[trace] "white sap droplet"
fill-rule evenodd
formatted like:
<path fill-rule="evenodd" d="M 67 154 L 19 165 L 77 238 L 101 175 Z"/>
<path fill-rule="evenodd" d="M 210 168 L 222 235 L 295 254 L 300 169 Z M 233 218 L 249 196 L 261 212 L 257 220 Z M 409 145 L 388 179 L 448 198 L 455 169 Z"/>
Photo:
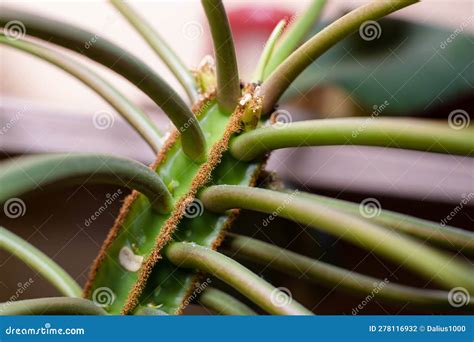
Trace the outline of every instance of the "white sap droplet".
<path fill-rule="evenodd" d="M 247 93 L 241 98 L 241 99 L 239 103 L 242 107 L 243 106 L 248 102 L 251 100 L 252 96 L 251 94 Z"/>
<path fill-rule="evenodd" d="M 120 250 L 119 257 L 119 261 L 121 265 L 122 266 L 127 270 L 133 272 L 135 272 L 139 270 L 143 262 L 143 256 L 137 255 L 135 255 L 131 249 L 127 246 L 125 246 Z"/>

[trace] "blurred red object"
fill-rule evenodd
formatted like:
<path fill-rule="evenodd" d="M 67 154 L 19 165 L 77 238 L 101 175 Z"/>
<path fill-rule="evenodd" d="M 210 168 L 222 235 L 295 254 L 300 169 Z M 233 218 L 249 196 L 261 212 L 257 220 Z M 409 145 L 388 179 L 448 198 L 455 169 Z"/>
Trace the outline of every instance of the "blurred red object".
<path fill-rule="evenodd" d="M 228 16 L 235 44 L 241 78 L 248 79 L 256 66 L 265 43 L 274 28 L 281 19 L 288 19 L 294 15 L 292 11 L 276 8 L 271 6 L 246 6 L 248 5 L 228 10 Z M 205 53 L 210 54 L 212 50 L 212 43 L 209 37 Z"/>

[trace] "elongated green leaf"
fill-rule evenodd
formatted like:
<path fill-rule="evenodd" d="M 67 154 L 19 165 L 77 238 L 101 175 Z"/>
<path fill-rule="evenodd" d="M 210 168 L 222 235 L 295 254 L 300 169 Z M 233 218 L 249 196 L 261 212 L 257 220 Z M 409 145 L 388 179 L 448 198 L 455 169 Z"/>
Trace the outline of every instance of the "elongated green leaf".
<path fill-rule="evenodd" d="M 40 189 L 46 185 L 60 182 L 72 184 L 94 183 L 119 185 L 140 191 L 149 199 L 149 206 L 154 208 L 159 213 L 167 213 L 172 209 L 173 203 L 171 195 L 159 176 L 147 167 L 135 161 L 108 155 L 92 154 L 53 154 L 18 158 L 0 164 L 0 203 L 5 202 L 12 198 L 18 197 L 28 192 Z"/>
<path fill-rule="evenodd" d="M 157 154 L 160 149 L 162 144 L 159 130 L 156 127 L 146 114 L 133 104 L 109 83 L 85 66 L 60 53 L 54 51 L 38 44 L 22 40 L 13 40 L 0 33 L 0 44 L 4 44 L 36 56 L 60 68 L 75 77 L 93 90 L 112 106 L 145 140 Z"/>
<path fill-rule="evenodd" d="M 202 4 L 204 8 L 209 24 L 213 40 L 216 59 L 217 77 L 217 99 L 221 110 L 230 113 L 234 111 L 236 107 L 238 99 L 241 95 L 240 86 L 240 82 L 235 51 L 234 44 L 230 27 L 224 7 L 221 0 L 201 0 Z"/>
<path fill-rule="evenodd" d="M 153 27 L 147 22 L 127 4 L 122 0 L 111 0 L 111 2 L 140 34 L 147 42 L 152 49 L 159 55 L 162 60 L 176 77 L 185 90 L 189 98 L 192 102 L 196 102 L 199 98 L 199 94 L 197 85 L 193 76 L 182 61 Z"/>
<path fill-rule="evenodd" d="M 206 289 L 199 298 L 199 303 L 204 306 L 212 310 L 220 315 L 236 315 L 241 316 L 256 315 L 256 312 L 251 309 L 246 305 L 228 294 L 218 289 L 210 287 Z"/>
<path fill-rule="evenodd" d="M 452 154 L 470 155 L 474 154 L 474 128 L 454 129 L 442 122 L 425 120 L 396 118 L 392 119 L 386 118 L 343 118 L 339 119 L 311 120 L 280 125 L 279 123 L 272 126 L 258 129 L 241 135 L 235 138 L 231 145 L 231 151 L 234 157 L 244 160 L 251 160 L 269 151 L 281 148 L 309 146 L 338 145 L 362 145 L 400 148 Z"/>
<path fill-rule="evenodd" d="M 138 58 L 122 49 L 113 43 L 98 35 L 60 21 L 54 20 L 11 9 L 3 8 L 0 14 L 0 26 L 4 27 L 11 21 L 20 21 L 24 26 L 27 34 L 57 45 L 70 49 L 99 63 L 123 76 L 149 96 L 168 116 L 182 135 L 183 148 L 188 156 L 193 160 L 201 162 L 205 159 L 205 139 L 197 120 L 187 105 L 169 85 L 149 67 Z"/>
<path fill-rule="evenodd" d="M 72 277 L 67 273 L 54 261 L 35 247 L 23 239 L 4 228 L 0 226 L 0 249 L 4 249 L 24 262 L 39 273 L 53 285 L 59 291 L 65 296 L 74 297 L 81 297 L 82 289 Z"/>
<path fill-rule="evenodd" d="M 255 73 L 254 79 L 257 83 L 263 81 L 264 77 L 264 72 L 268 66 L 269 61 L 273 54 L 274 48 L 278 40 L 281 35 L 286 24 L 286 20 L 281 20 L 275 27 L 271 34 L 266 43 L 263 51 L 260 57 Z"/>
<path fill-rule="evenodd" d="M 305 37 L 315 25 L 327 0 L 313 0 L 307 8 L 303 10 L 301 14 L 295 19 L 284 33 L 269 61 L 265 69 L 265 73 L 262 78 L 264 79 L 272 73 L 287 57 L 291 55 L 301 43 Z"/>
<path fill-rule="evenodd" d="M 191 243 L 180 242 L 171 244 L 166 248 L 165 253 L 166 257 L 174 264 L 179 267 L 194 268 L 207 272 L 229 284 L 265 310 L 272 314 L 289 315 L 307 315 L 312 313 L 306 309 L 294 300 L 289 299 L 287 294 L 274 287 L 254 273 L 235 261 L 213 250 Z M 288 298 L 283 305 L 274 299 L 277 298 Z"/>
<path fill-rule="evenodd" d="M 0 315 L 10 316 L 23 315 L 106 315 L 106 312 L 100 307 L 93 302 L 86 299 L 78 298 L 56 297 L 33 299 L 4 303 L 0 304 Z"/>
<path fill-rule="evenodd" d="M 455 287 L 462 286 L 470 291 L 474 290 L 474 280 L 471 275 L 474 268 L 455 258 L 445 253 L 429 247 L 410 237 L 397 234 L 383 227 L 319 203 L 297 193 L 287 194 L 269 190 L 236 186 L 221 185 L 209 187 L 203 191 L 200 197 L 207 209 L 218 212 L 222 212 L 229 209 L 238 208 L 253 210 L 271 214 L 276 212 L 279 216 L 322 230 L 370 251 L 383 256 L 406 267 L 411 269 L 427 279 L 432 280 L 449 289 Z"/>
<path fill-rule="evenodd" d="M 382 209 L 374 216 L 366 219 L 389 228 L 398 230 L 402 232 L 436 244 L 443 247 L 465 253 L 474 253 L 474 233 L 466 230 L 429 221 L 402 214 L 384 209 Z M 301 192 L 301 196 L 306 196 L 320 203 L 362 217 L 361 210 L 365 209 L 360 204 L 313 194 Z"/>
<path fill-rule="evenodd" d="M 308 279 L 336 290 L 340 288 L 353 295 L 357 294 L 365 297 L 377 289 L 377 300 L 396 303 L 400 305 L 413 304 L 425 308 L 426 306 L 452 308 L 449 292 L 436 290 L 422 289 L 392 283 L 387 279 L 383 280 L 353 272 L 328 264 L 258 240 L 234 234 L 229 234 L 226 244 L 232 256 L 242 257 L 252 262 L 256 262 L 282 272 L 295 275 L 300 279 Z M 469 307 L 474 307 L 474 299 L 469 302 Z"/>

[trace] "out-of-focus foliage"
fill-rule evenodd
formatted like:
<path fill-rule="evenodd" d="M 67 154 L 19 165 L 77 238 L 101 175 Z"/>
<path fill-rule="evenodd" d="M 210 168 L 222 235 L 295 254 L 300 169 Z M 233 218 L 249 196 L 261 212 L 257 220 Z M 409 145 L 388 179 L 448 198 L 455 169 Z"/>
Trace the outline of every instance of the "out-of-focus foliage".
<path fill-rule="evenodd" d="M 410 113 L 428 111 L 433 107 L 471 93 L 474 82 L 474 65 L 472 61 L 472 44 L 474 37 L 464 30 L 466 23 L 460 23 L 459 27 L 452 30 L 394 19 L 385 19 L 377 22 L 378 26 L 372 24 L 373 34 L 367 33 L 365 41 L 362 34 L 358 31 L 342 41 L 316 61 L 301 75 L 285 94 L 285 100 L 300 96 L 317 87 L 331 85 L 342 89 L 361 105 L 370 111 L 375 106 L 388 102 L 382 114 L 395 114 L 406 115 Z M 310 34 L 313 34 L 325 26 L 320 26 Z"/>

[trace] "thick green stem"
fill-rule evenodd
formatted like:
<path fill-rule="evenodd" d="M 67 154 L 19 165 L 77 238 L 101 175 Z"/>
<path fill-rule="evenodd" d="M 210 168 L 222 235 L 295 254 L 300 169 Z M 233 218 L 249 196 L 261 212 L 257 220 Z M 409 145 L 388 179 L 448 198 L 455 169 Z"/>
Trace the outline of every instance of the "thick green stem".
<path fill-rule="evenodd" d="M 42 187 L 54 183 L 66 182 L 70 184 L 110 184 L 122 186 L 139 191 L 148 197 L 151 206 L 161 213 L 168 213 L 173 207 L 173 200 L 170 193 L 158 175 L 154 171 L 135 161 L 101 154 L 52 154 L 17 158 L 0 164 L 0 203 L 5 202 L 33 190 L 42 190 Z"/>
<path fill-rule="evenodd" d="M 461 286 L 466 288 L 469 292 L 474 291 L 473 267 L 445 253 L 429 247 L 410 237 L 401 235 L 368 221 L 360 219 L 356 216 L 339 211 L 300 195 L 295 191 L 291 195 L 270 190 L 248 187 L 219 185 L 221 186 L 212 186 L 204 190 L 200 197 L 206 209 L 217 212 L 223 212 L 229 209 L 238 208 L 253 210 L 270 214 L 272 217 L 279 216 L 295 221 L 307 226 L 324 231 L 391 260 L 418 273 L 423 276 L 429 281 L 435 281 L 448 289 Z"/>
<path fill-rule="evenodd" d="M 264 73 L 271 58 L 273 54 L 274 48 L 277 42 L 283 31 L 287 21 L 283 19 L 277 24 L 271 34 L 266 43 L 263 51 L 261 55 L 255 72 L 254 79 L 255 82 L 260 83 L 264 78 Z"/>
<path fill-rule="evenodd" d="M 235 158 L 246 161 L 252 160 L 262 155 L 266 152 L 282 148 L 309 146 L 336 145 L 361 145 L 390 147 L 452 154 L 469 155 L 474 155 L 474 128 L 465 128 L 461 130 L 454 130 L 442 122 L 416 119 L 394 118 L 343 118 L 339 119 L 310 120 L 284 124 L 277 124 L 247 132 L 235 138 L 232 142 L 230 151 Z"/>
<path fill-rule="evenodd" d="M 294 52 L 281 64 L 277 67 L 263 84 L 261 89 L 261 93 L 264 97 L 263 110 L 265 114 L 271 112 L 274 106 L 280 97 L 296 78 L 315 60 L 325 52 L 341 40 L 353 32 L 358 30 L 361 25 L 370 20 L 376 20 L 400 9 L 410 5 L 419 0 L 374 0 L 369 3 L 345 15 L 328 26 L 314 36 Z"/>
<path fill-rule="evenodd" d="M 474 253 L 474 233 L 458 228 L 450 226 L 443 226 L 439 223 L 434 222 L 406 215 L 380 208 L 380 210 L 371 217 L 367 217 L 367 219 L 389 228 L 398 230 L 402 232 L 436 244 L 443 247 L 466 253 Z M 301 192 L 301 196 L 307 196 L 315 201 L 333 208 L 342 210 L 360 217 L 364 217 L 361 212 L 363 209 L 360 204 L 313 194 Z"/>
<path fill-rule="evenodd" d="M 235 109 L 239 98 L 241 94 L 240 87 L 240 82 L 235 51 L 234 44 L 230 27 L 225 10 L 221 0 L 201 0 L 204 9 L 207 17 L 213 41 L 215 54 L 217 74 L 217 98 L 220 109 L 228 113 L 232 113 Z"/>
<path fill-rule="evenodd" d="M 209 273 L 225 282 L 247 297 L 263 309 L 272 314 L 285 315 L 307 315 L 311 313 L 285 293 L 276 288 L 237 262 L 213 250 L 195 244 L 195 243 L 180 242 L 170 244 L 165 251 L 165 256 L 174 264 L 179 267 L 190 268 L 195 268 Z"/>
<path fill-rule="evenodd" d="M 62 54 L 42 46 L 38 44 L 22 40 L 13 40 L 0 33 L 0 44 L 4 44 L 36 56 L 62 69 L 82 82 L 105 100 L 140 134 L 153 150 L 157 154 L 162 146 L 160 132 L 149 118 L 137 107 L 132 103 L 110 84 L 90 69 L 85 66 Z M 108 120 L 113 120 L 113 118 L 108 118 Z"/>
<path fill-rule="evenodd" d="M 437 307 L 452 308 L 449 299 L 449 293 L 444 291 L 421 289 L 392 283 L 387 279 L 383 280 L 353 272 L 348 271 L 342 268 L 325 263 L 264 242 L 247 237 L 234 234 L 230 234 L 225 244 L 232 256 L 242 257 L 250 261 L 259 263 L 270 267 L 288 274 L 292 274 L 298 277 L 309 279 L 319 284 L 325 285 L 332 289 L 340 288 L 351 294 L 376 295 L 377 300 L 403 304 L 409 303 L 424 307 L 428 306 Z M 474 298 L 469 302 L 469 306 L 474 308 Z"/>
<path fill-rule="evenodd" d="M 194 77 L 182 61 L 167 43 L 153 27 L 131 7 L 122 0 L 111 0 L 111 2 L 121 13 L 140 34 L 154 51 L 158 54 L 163 61 L 178 80 L 185 90 L 192 103 L 196 102 L 199 98 L 199 92 Z"/>
<path fill-rule="evenodd" d="M 313 0 L 311 3 L 297 18 L 287 29 L 284 33 L 274 51 L 265 69 L 263 80 L 267 78 L 290 54 L 294 52 L 301 43 L 305 37 L 316 24 L 319 18 L 326 1 L 327 0 Z"/>
<path fill-rule="evenodd" d="M 206 158 L 206 142 L 198 121 L 187 105 L 169 85 L 149 67 L 139 59 L 101 36 L 66 23 L 30 14 L 25 12 L 2 8 L 0 15 L 0 26 L 5 27 L 9 22 L 17 20 L 25 26 L 26 34 L 72 50 L 99 63 L 123 76 L 149 96 L 156 104 L 160 106 L 181 133 L 183 149 L 187 156 L 196 161 L 203 162 Z"/>
<path fill-rule="evenodd" d="M 0 315 L 6 316 L 27 315 L 106 315 L 107 313 L 93 302 L 89 300 L 80 298 L 54 297 L 50 298 L 33 299 L 4 303 L 0 304 Z"/>
<path fill-rule="evenodd" d="M 215 288 L 207 288 L 201 295 L 199 299 L 199 303 L 204 306 L 212 310 L 216 313 L 220 315 L 248 316 L 256 315 L 256 312 L 254 311 L 245 304 L 241 302 L 235 298 L 224 292 Z"/>
<path fill-rule="evenodd" d="M 82 293 L 82 289 L 72 277 L 54 261 L 35 247 L 23 239 L 4 228 L 0 226 L 0 249 L 3 249 L 20 259 L 40 274 L 54 286 L 59 291 L 64 295 L 70 297 L 81 297 Z"/>

